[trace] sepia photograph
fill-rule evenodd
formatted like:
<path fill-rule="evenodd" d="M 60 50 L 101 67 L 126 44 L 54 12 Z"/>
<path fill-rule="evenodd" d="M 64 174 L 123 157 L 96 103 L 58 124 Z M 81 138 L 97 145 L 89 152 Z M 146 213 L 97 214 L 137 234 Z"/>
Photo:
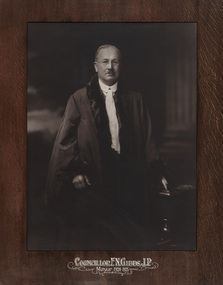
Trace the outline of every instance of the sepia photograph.
<path fill-rule="evenodd" d="M 32 251 L 45 250 L 175 250 L 196 250 L 196 128 L 197 78 L 197 23 L 52 23 L 30 22 L 28 26 L 27 75 L 28 80 L 27 89 L 27 249 Z"/>

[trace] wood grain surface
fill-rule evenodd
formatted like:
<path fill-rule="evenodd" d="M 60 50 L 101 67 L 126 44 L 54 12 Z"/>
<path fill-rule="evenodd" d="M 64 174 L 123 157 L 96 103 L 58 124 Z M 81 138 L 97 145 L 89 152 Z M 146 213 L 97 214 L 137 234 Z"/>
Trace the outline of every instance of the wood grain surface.
<path fill-rule="evenodd" d="M 223 52 L 223 2 L 219 0 L 171 0 L 167 1 L 155 0 L 57 0 L 0 0 L 0 73 L 1 77 L 0 86 L 0 126 L 1 130 L 0 143 L 0 248 L 0 285 L 23 284 L 109 284 L 196 285 L 223 285 L 223 228 L 222 207 L 223 195 L 222 187 L 223 183 L 222 166 L 223 159 L 222 152 L 222 128 Z M 26 250 L 26 213 L 27 209 L 26 196 L 26 112 L 27 100 L 26 96 L 27 80 L 27 22 L 46 22 L 157 22 L 198 22 L 198 53 L 197 148 L 197 180 L 198 190 L 197 251 L 154 251 L 114 252 L 102 251 L 98 252 L 90 251 L 79 252 L 65 251 L 43 251 L 35 252 Z M 65 265 L 75 257 L 79 256 L 83 259 L 107 259 L 113 256 L 120 257 L 124 256 L 128 259 L 140 259 L 144 257 L 150 257 L 159 264 L 159 269 L 136 272 L 129 276 L 111 275 L 101 276 L 86 272 L 69 271 Z"/>

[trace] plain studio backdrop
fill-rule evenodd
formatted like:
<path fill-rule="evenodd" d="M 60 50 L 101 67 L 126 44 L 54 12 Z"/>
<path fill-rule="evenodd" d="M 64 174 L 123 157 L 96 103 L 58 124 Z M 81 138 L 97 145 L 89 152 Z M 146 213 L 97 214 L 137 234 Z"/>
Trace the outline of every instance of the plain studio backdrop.
<path fill-rule="evenodd" d="M 196 52 L 197 28 L 195 23 L 28 23 L 28 89 L 27 93 L 28 107 L 27 119 L 28 143 L 28 163 L 27 167 L 28 187 L 28 250 L 52 249 L 51 239 L 54 234 L 53 229 L 49 229 L 50 218 L 45 219 L 45 214 L 41 207 L 41 198 L 45 187 L 47 171 L 53 144 L 69 96 L 88 82 L 94 74 L 94 57 L 96 49 L 103 44 L 113 44 L 119 48 L 122 54 L 124 63 L 123 74 L 124 79 L 129 89 L 140 91 L 151 115 L 154 136 L 161 154 L 168 165 L 175 184 L 196 185 L 196 100 L 197 82 L 196 73 L 197 63 Z M 196 231 L 192 230 L 191 234 L 195 240 Z M 195 220 L 195 211 L 193 216 Z"/>

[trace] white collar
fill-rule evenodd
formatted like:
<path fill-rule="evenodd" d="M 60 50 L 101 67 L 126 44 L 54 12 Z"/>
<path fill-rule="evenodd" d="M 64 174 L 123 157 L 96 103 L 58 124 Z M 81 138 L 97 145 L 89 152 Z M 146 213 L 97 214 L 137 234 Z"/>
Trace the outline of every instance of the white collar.
<path fill-rule="evenodd" d="M 117 90 L 118 83 L 117 81 L 114 85 L 110 86 L 109 86 L 105 84 L 99 79 L 99 83 L 100 87 L 102 90 L 102 91 L 107 93 L 110 88 L 112 91 L 112 92 L 116 92 Z"/>

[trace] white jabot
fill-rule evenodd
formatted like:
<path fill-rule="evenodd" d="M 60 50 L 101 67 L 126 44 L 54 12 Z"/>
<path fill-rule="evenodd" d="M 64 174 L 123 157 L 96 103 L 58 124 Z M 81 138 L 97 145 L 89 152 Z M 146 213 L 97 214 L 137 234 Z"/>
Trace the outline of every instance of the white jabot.
<path fill-rule="evenodd" d="M 117 88 L 117 83 L 111 86 L 109 86 L 105 85 L 99 78 L 99 84 L 105 96 L 105 105 L 109 121 L 109 127 L 111 135 L 112 142 L 111 147 L 113 149 L 118 153 L 120 154 L 120 150 L 119 133 L 119 126 L 117 117 L 116 113 L 116 109 L 115 104 L 113 97 L 113 93 L 116 92 Z"/>

